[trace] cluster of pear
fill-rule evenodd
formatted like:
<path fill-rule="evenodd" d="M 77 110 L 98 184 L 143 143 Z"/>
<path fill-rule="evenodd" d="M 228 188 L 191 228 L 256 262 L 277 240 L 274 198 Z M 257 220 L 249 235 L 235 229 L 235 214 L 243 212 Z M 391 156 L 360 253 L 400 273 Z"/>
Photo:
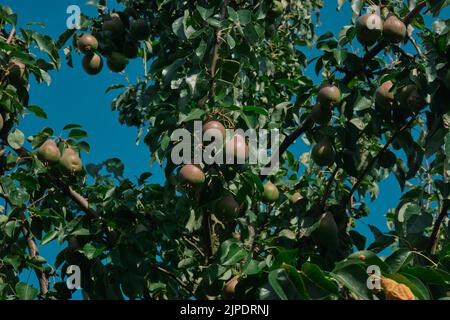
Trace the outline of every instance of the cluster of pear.
<path fill-rule="evenodd" d="M 69 146 L 66 146 L 62 153 L 54 140 L 50 139 L 44 142 L 40 147 L 37 152 L 39 159 L 51 165 L 55 164 L 59 164 L 62 169 L 68 173 L 74 174 L 81 171 L 83 167 L 82 161 L 78 153 L 74 149 Z"/>
<path fill-rule="evenodd" d="M 367 13 L 358 18 L 356 25 L 356 36 L 359 42 L 365 46 L 371 46 L 383 37 L 388 43 L 398 43 L 403 41 L 407 34 L 407 29 L 405 24 L 393 14 L 389 13 L 384 21 L 381 16 L 375 13 Z"/>
<path fill-rule="evenodd" d="M 215 214 L 220 218 L 228 220 L 236 218 L 240 211 L 241 207 L 237 200 L 231 193 L 227 193 L 218 200 L 215 205 Z M 249 155 L 249 147 L 244 137 L 240 134 L 236 134 L 228 141 L 226 141 L 224 145 L 226 154 L 234 157 L 234 159 L 238 161 L 247 160 Z M 194 164 L 184 164 L 179 171 L 179 177 L 182 182 L 190 186 L 198 186 L 203 184 L 206 178 L 205 174 L 201 168 Z M 221 134 L 222 139 L 226 139 L 226 128 L 220 121 L 212 120 L 205 123 L 202 129 L 204 133 L 210 130 L 216 130 L 216 132 Z"/>
<path fill-rule="evenodd" d="M 327 125 L 330 121 L 332 117 L 332 107 L 341 100 L 341 93 L 338 87 L 332 84 L 323 84 L 320 89 L 317 96 L 317 104 L 312 108 L 310 116 L 313 122 L 318 125 L 323 126 Z M 312 150 L 311 155 L 312 158 L 315 163 L 320 166 L 329 166 L 334 162 L 335 154 L 334 150 L 328 138 L 325 137 L 315 145 Z"/>
<path fill-rule="evenodd" d="M 84 55 L 82 63 L 84 69 L 88 74 L 93 75 L 100 73 L 103 67 L 103 60 L 100 54 L 104 55 L 107 59 L 107 66 L 113 72 L 122 72 L 128 64 L 129 60 L 137 57 L 139 50 L 139 41 L 148 40 L 151 32 L 150 27 L 147 21 L 138 17 L 136 12 L 132 9 L 128 9 L 123 12 L 113 13 L 103 18 L 101 30 L 94 35 L 87 33 L 78 38 L 77 43 L 78 48 Z"/>

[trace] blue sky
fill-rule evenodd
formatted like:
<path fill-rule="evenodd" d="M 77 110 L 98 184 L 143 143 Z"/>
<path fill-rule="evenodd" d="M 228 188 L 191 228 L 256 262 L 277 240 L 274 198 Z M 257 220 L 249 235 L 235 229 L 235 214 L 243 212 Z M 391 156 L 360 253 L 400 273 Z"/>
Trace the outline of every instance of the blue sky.
<path fill-rule="evenodd" d="M 161 171 L 157 166 L 150 168 L 148 148 L 143 144 L 136 146 L 137 129 L 119 125 L 117 113 L 112 112 L 110 104 L 117 91 L 105 95 L 105 89 L 115 83 L 125 83 L 124 76 L 112 73 L 105 67 L 99 76 L 92 77 L 83 72 L 81 65 L 81 57 L 74 54 L 74 69 L 70 69 L 64 62 L 60 71 L 51 73 L 52 83 L 49 87 L 44 84 L 40 85 L 32 84 L 30 104 L 38 105 L 46 109 L 48 120 L 38 119 L 31 115 L 26 117 L 22 122 L 21 129 L 27 136 L 37 133 L 45 126 L 52 127 L 57 134 L 67 123 L 78 123 L 89 133 L 88 141 L 91 146 L 91 153 L 82 155 L 84 163 L 98 163 L 108 158 L 117 157 L 123 160 L 125 164 L 125 176 L 132 178 L 149 169 L 153 174 L 152 181 L 161 182 L 163 178 Z M 55 38 L 65 29 L 67 15 L 66 10 L 69 5 L 78 4 L 84 13 L 91 16 L 97 14 L 94 7 L 85 5 L 85 1 L 63 0 L 5 0 L 1 2 L 11 7 L 19 16 L 19 24 L 22 28 L 28 22 L 42 22 L 46 24 L 45 30 L 37 26 L 31 27 Z M 370 237 L 366 224 L 374 224 L 383 230 L 387 230 L 384 215 L 388 209 L 396 206 L 400 193 L 396 180 L 393 176 L 380 184 L 380 198 L 369 205 L 371 209 L 371 215 L 357 223 L 359 230 Z M 336 35 L 343 25 L 350 24 L 351 12 L 347 3 L 338 14 L 336 10 L 336 1 L 326 0 L 326 5 L 321 14 L 321 24 L 317 30 L 319 35 L 329 30 Z M 136 60 L 131 62 L 126 71 L 129 79 L 134 82 L 137 76 L 143 73 L 141 61 Z M 48 246 L 41 249 L 42 254 L 51 262 L 55 252 L 55 246 Z M 305 150 L 300 139 L 292 150 L 296 155 Z M 305 53 L 311 58 L 318 53 L 314 50 Z M 307 73 L 319 82 L 312 71 Z"/>

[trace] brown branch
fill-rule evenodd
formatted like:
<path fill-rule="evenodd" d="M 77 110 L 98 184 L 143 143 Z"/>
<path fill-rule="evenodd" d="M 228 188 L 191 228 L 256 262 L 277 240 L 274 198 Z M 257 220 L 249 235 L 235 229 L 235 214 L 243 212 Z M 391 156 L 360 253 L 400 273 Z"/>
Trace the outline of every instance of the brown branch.
<path fill-rule="evenodd" d="M 435 255 L 438 242 L 438 237 L 440 229 L 441 226 L 444 219 L 447 215 L 449 206 L 447 202 L 445 200 L 441 210 L 441 211 L 437 219 L 434 224 L 432 232 L 430 236 L 429 242 L 427 250 L 430 253 L 431 257 Z"/>
<path fill-rule="evenodd" d="M 273 163 L 277 163 L 279 162 L 281 157 L 286 150 L 293 144 L 300 135 L 307 131 L 307 130 L 311 125 L 312 120 L 311 120 L 309 114 L 300 125 L 300 126 L 295 129 L 291 134 L 284 139 L 279 148 L 279 151 L 277 152 L 273 155 L 269 164 Z M 259 179 L 263 180 L 268 176 L 264 174 L 261 174 Z M 265 166 L 269 168 L 269 165 Z"/>
<path fill-rule="evenodd" d="M 323 209 L 325 208 L 327 198 L 330 196 L 331 192 L 331 187 L 339 170 L 339 166 L 336 166 L 334 170 L 328 180 L 325 189 L 324 194 L 320 203 L 320 208 Z"/>
<path fill-rule="evenodd" d="M 407 38 L 408 36 L 408 39 L 412 44 L 417 52 L 418 55 L 422 60 L 423 56 L 421 50 L 418 45 L 414 38 L 408 33 Z"/>
<path fill-rule="evenodd" d="M 388 43 L 384 39 L 375 45 L 371 50 L 366 53 L 362 60 L 360 67 L 355 69 L 347 74 L 344 78 L 343 81 L 344 84 L 348 84 L 353 78 L 363 71 L 367 63 L 371 60 L 380 52 L 386 47 Z M 403 23 L 407 26 L 412 22 L 416 15 L 420 13 L 420 12 L 426 5 L 426 1 L 422 1 L 402 19 Z"/>
<path fill-rule="evenodd" d="M 358 177 L 356 182 L 351 189 L 348 196 L 349 200 L 353 195 L 361 183 L 363 179 L 368 173 L 379 158 L 388 148 L 392 143 L 398 136 L 401 133 L 409 127 L 416 119 L 417 115 L 415 115 L 402 127 L 390 137 L 390 138 L 384 146 L 377 154 L 375 157 L 373 157 L 366 167 Z"/>
<path fill-rule="evenodd" d="M 366 53 L 361 62 L 360 67 L 348 72 L 342 80 L 343 84 L 346 85 L 356 76 L 363 71 L 367 63 L 371 60 L 380 52 L 386 47 L 388 43 L 386 41 L 382 40 L 375 45 L 371 50 Z M 283 154 L 296 140 L 300 135 L 306 131 L 306 129 L 310 123 L 311 119 L 307 116 L 300 126 L 291 133 L 283 142 L 276 157 L 280 158 Z M 426 1 L 422 1 L 411 11 L 402 19 L 406 26 L 410 24 L 415 17 L 426 5 Z M 260 178 L 263 180 L 268 176 L 266 175 L 260 175 Z"/>
<path fill-rule="evenodd" d="M 154 263 L 151 263 L 151 266 L 155 269 L 167 275 L 173 279 L 182 287 L 194 297 L 195 297 L 195 292 L 182 280 L 173 273 L 170 271 Z"/>
<path fill-rule="evenodd" d="M 58 188 L 67 196 L 75 202 L 80 208 L 84 212 L 90 217 L 92 218 L 97 216 L 97 213 L 91 208 L 90 208 L 88 200 L 69 186 L 59 179 L 49 175 L 47 175 L 50 181 Z M 25 158 L 30 158 L 30 152 L 26 148 L 22 147 L 18 149 L 13 148 L 5 141 L 6 145 L 16 152 L 20 157 Z"/>
<path fill-rule="evenodd" d="M 217 64 L 220 57 L 220 53 L 219 52 L 220 46 L 222 39 L 221 34 L 222 36 L 222 32 L 220 29 L 216 29 L 215 38 L 215 44 L 213 49 L 212 60 L 210 69 L 211 77 L 212 77 L 211 82 L 211 96 L 213 97 L 215 96 L 216 78 Z M 228 0 L 224 0 L 221 8 L 220 19 L 221 20 L 225 19 L 227 15 L 227 10 Z"/>
<path fill-rule="evenodd" d="M 26 240 L 27 245 L 29 252 L 29 257 L 32 259 L 40 254 L 35 240 L 33 236 L 25 226 L 23 222 L 21 225 L 21 230 Z M 48 288 L 49 280 L 46 274 L 42 270 L 35 268 L 33 268 L 36 275 L 39 283 L 40 291 L 41 295 L 44 296 L 48 293 Z M 4 199 L 11 207 L 14 207 L 8 195 L 6 194 L 0 193 L 0 197 Z M 19 214 L 24 222 L 27 220 L 27 219 L 23 211 Z M 3 186 L 2 189 L 4 191 Z"/>
<path fill-rule="evenodd" d="M 6 44 L 10 44 L 13 41 L 16 31 L 15 27 L 12 27 L 11 31 L 6 42 L 8 43 Z"/>

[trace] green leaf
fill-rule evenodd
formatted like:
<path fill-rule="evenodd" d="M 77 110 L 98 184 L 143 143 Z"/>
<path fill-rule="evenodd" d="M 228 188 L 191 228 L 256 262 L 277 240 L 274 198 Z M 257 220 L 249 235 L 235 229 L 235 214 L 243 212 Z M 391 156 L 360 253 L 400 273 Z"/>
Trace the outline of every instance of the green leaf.
<path fill-rule="evenodd" d="M 21 282 L 20 282 L 16 284 L 15 289 L 17 298 L 21 300 L 33 300 L 37 297 L 38 293 L 37 289 L 25 283 Z"/>
<path fill-rule="evenodd" d="M 45 245 L 50 242 L 54 239 L 55 239 L 59 232 L 55 230 L 51 230 L 53 231 L 48 232 L 43 238 L 41 242 L 41 245 Z"/>
<path fill-rule="evenodd" d="M 388 257 L 385 259 L 385 263 L 389 266 L 389 273 L 395 273 L 399 271 L 402 267 L 410 262 L 413 257 L 413 255 L 409 250 L 405 249 L 399 249 L 393 253 Z"/>
<path fill-rule="evenodd" d="M 333 294 L 338 294 L 338 285 L 330 279 L 326 275 L 317 265 L 312 263 L 307 262 L 302 265 L 302 276 L 305 277 L 316 286 L 321 289 Z"/>
<path fill-rule="evenodd" d="M 361 299 L 368 300 L 372 300 L 372 295 L 370 291 L 367 286 L 368 275 L 366 272 L 365 268 L 360 265 L 352 264 L 334 271 L 331 273 L 336 280 L 352 292 L 356 296 Z"/>
<path fill-rule="evenodd" d="M 90 260 L 91 260 L 99 256 L 103 253 L 103 251 L 105 248 L 105 246 L 103 245 L 99 247 L 94 247 L 92 244 L 88 243 L 83 247 L 84 248 L 80 251 Z"/>
<path fill-rule="evenodd" d="M 275 292 L 279 299 L 284 300 L 297 300 L 302 298 L 294 282 L 290 277 L 288 271 L 283 268 L 271 271 L 268 276 L 268 281 L 273 291 Z"/>
<path fill-rule="evenodd" d="M 69 137 L 78 140 L 84 138 L 88 136 L 87 132 L 81 129 L 72 129 L 69 133 Z"/>
<path fill-rule="evenodd" d="M 25 141 L 25 137 L 22 131 L 16 129 L 8 135 L 7 140 L 8 144 L 14 149 L 20 149 L 23 145 Z"/>
<path fill-rule="evenodd" d="M 36 105 L 31 105 L 26 108 L 36 116 L 43 119 L 47 119 L 47 115 L 44 110 L 40 107 Z"/>

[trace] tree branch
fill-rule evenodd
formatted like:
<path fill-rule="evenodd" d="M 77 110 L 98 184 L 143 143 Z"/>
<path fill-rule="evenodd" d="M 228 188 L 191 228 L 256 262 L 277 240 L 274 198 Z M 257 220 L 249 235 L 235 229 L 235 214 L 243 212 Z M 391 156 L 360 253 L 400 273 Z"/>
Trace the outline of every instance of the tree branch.
<path fill-rule="evenodd" d="M 438 237 L 440 229 L 440 228 L 445 217 L 447 216 L 449 207 L 448 202 L 444 201 L 441 211 L 437 219 L 434 224 L 432 232 L 430 236 L 429 242 L 427 250 L 429 252 L 431 256 L 435 256 L 438 241 Z"/>
<path fill-rule="evenodd" d="M 195 292 L 183 281 L 173 273 L 170 271 L 154 263 L 151 263 L 151 266 L 155 269 L 167 275 L 173 279 L 182 287 L 194 297 L 195 297 Z"/>
<path fill-rule="evenodd" d="M 47 175 L 50 181 L 58 188 L 67 196 L 75 202 L 80 208 L 84 212 L 91 218 L 98 216 L 96 212 L 91 208 L 90 208 L 88 200 L 69 186 L 59 179 L 49 175 Z M 5 141 L 4 141 L 6 145 L 16 152 L 20 157 L 30 157 L 30 152 L 26 148 L 22 147 L 18 149 L 13 148 Z"/>
<path fill-rule="evenodd" d="M 6 42 L 8 43 L 6 44 L 10 44 L 13 41 L 16 31 L 15 27 L 12 27 L 11 31 Z"/>
<path fill-rule="evenodd" d="M 380 52 L 386 47 L 388 43 L 386 41 L 382 40 L 375 45 L 371 50 L 366 53 L 361 62 L 360 67 L 348 72 L 342 80 L 343 84 L 346 85 L 356 76 L 363 71 L 367 63 L 371 60 Z M 307 124 L 308 126 L 311 120 L 308 115 L 300 126 L 291 133 L 283 142 L 280 148 L 280 153 L 277 155 L 280 159 L 283 154 L 295 141 L 300 135 L 306 131 Z M 426 1 L 422 1 L 412 10 L 403 18 L 403 23 L 404 22 L 406 26 L 410 24 L 418 13 L 426 6 Z M 263 180 L 268 176 L 266 175 L 260 175 L 260 178 Z M 271 160 L 277 160 L 276 158 Z"/>
<path fill-rule="evenodd" d="M 363 179 L 372 168 L 373 166 L 379 158 L 388 148 L 392 143 L 398 136 L 398 135 L 409 127 L 416 119 L 417 115 L 411 118 L 407 123 L 396 132 L 390 138 L 384 146 L 377 154 L 375 157 L 373 157 L 361 174 L 358 177 L 356 182 L 351 189 L 348 196 L 348 199 L 350 199 L 361 183 Z"/>
<path fill-rule="evenodd" d="M 21 225 L 21 230 L 26 240 L 27 245 L 29 252 L 29 257 L 32 259 L 40 254 L 35 240 L 33 236 L 25 226 L 23 222 Z M 41 295 L 44 296 L 48 293 L 48 288 L 49 280 L 47 276 L 43 271 L 39 269 L 33 268 L 36 275 L 39 283 L 40 291 Z M 12 208 L 13 206 L 8 195 L 6 194 L 0 193 L 0 197 L 4 199 Z M 27 219 L 23 211 L 19 214 L 24 222 L 27 220 Z M 4 190 L 3 188 L 2 186 L 2 190 Z"/>
<path fill-rule="evenodd" d="M 215 96 L 216 78 L 216 74 L 217 64 L 220 57 L 220 53 L 219 52 L 221 40 L 222 31 L 218 28 L 217 30 L 216 28 L 215 40 L 215 44 L 213 50 L 211 67 L 210 68 L 211 78 L 212 76 L 211 83 L 211 96 L 213 97 Z M 224 0 L 221 8 L 220 19 L 221 20 L 225 19 L 227 15 L 227 9 L 228 1 L 230 0 Z"/>

